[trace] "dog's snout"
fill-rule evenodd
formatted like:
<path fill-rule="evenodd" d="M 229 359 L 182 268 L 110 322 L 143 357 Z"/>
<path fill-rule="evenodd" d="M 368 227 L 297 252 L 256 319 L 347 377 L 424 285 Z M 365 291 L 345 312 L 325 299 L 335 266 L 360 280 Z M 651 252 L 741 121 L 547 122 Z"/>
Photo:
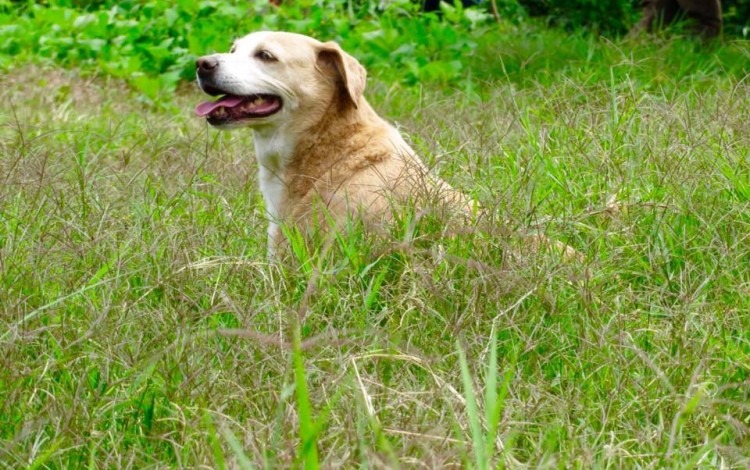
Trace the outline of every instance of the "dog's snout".
<path fill-rule="evenodd" d="M 197 71 L 199 75 L 203 76 L 212 74 L 218 66 L 218 59 L 213 56 L 205 56 L 197 59 L 196 64 Z"/>

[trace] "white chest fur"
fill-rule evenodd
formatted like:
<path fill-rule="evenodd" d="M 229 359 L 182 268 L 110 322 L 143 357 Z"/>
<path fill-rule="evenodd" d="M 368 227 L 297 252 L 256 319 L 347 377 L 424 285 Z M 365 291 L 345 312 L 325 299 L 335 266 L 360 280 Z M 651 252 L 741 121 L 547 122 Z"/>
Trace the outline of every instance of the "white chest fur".
<path fill-rule="evenodd" d="M 265 202 L 266 210 L 269 219 L 268 234 L 268 246 L 269 254 L 273 254 L 275 242 L 279 236 L 279 224 L 282 217 L 282 213 L 287 195 L 287 188 L 284 179 L 286 166 L 294 147 L 294 142 L 282 132 L 271 132 L 255 131 L 255 147 L 256 155 L 259 165 L 259 186 Z"/>

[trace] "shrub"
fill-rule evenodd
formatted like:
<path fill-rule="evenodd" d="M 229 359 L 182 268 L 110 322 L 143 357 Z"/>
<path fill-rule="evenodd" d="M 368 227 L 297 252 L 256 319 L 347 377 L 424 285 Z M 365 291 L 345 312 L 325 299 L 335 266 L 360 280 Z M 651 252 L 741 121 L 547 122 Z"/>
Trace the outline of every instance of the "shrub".
<path fill-rule="evenodd" d="M 722 0 L 725 27 L 724 28 L 726 35 L 746 38 L 750 38 L 750 0 Z"/>
<path fill-rule="evenodd" d="M 311 35 L 323 39 L 337 39 L 347 48 L 358 51 L 358 56 L 366 65 L 381 64 L 380 69 L 398 70 L 402 79 L 412 82 L 428 79 L 449 83 L 462 77 L 464 59 L 471 55 L 481 31 L 473 32 L 484 24 L 489 15 L 477 10 L 445 5 L 441 20 L 434 14 L 420 15 L 416 5 L 407 0 L 392 1 L 385 10 L 379 11 L 375 3 L 366 3 L 355 10 L 347 0 L 300 0 L 276 9 L 265 0 L 246 1 L 178 0 L 174 2 L 154 1 L 114 1 L 80 2 L 76 0 L 57 0 L 44 3 L 0 3 L 0 67 L 9 64 L 11 56 L 35 60 L 48 60 L 59 64 L 89 67 L 126 80 L 144 94 L 146 100 L 155 101 L 160 93 L 173 90 L 179 80 L 193 80 L 195 57 L 209 52 L 227 50 L 236 34 L 262 29 L 287 30 Z"/>
<path fill-rule="evenodd" d="M 549 23 L 571 29 L 580 29 L 608 34 L 624 33 L 634 22 L 637 17 L 637 8 L 632 0 L 518 0 L 531 17 L 544 17 Z"/>
<path fill-rule="evenodd" d="M 624 34 L 637 20 L 640 15 L 640 0 L 517 0 L 529 16 L 543 18 L 551 24 L 561 26 L 571 30 L 585 30 L 610 35 Z M 750 0 L 722 0 L 725 26 L 725 34 L 731 37 L 750 37 Z M 505 0 L 501 3 L 515 2 L 515 0 Z"/>

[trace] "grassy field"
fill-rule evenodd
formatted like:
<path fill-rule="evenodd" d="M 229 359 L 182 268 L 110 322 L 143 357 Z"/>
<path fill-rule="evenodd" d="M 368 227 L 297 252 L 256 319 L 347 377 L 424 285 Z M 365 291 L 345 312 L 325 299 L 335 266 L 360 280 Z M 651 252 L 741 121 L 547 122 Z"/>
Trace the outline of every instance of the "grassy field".
<path fill-rule="evenodd" d="M 17 65 L 0 77 L 0 344 L 0 466 L 5 468 L 306 467 L 364 467 L 743 468 L 750 466 L 750 124 L 750 46 L 732 42 L 706 50 L 691 42 L 613 43 L 561 39 L 557 44 L 520 38 L 485 60 L 499 71 L 495 80 L 477 80 L 450 91 L 437 85 L 403 86 L 372 77 L 367 94 L 377 110 L 398 124 L 437 173 L 490 209 L 472 232 L 443 238 L 436 220 L 405 220 L 393 229 L 393 247 L 352 233 L 329 250 L 299 251 L 275 264 L 266 260 L 265 221 L 249 132 L 219 133 L 191 115 L 201 95 L 191 84 L 150 104 L 119 81 L 46 66 Z M 568 243 L 584 254 L 581 260 L 562 261 L 552 252 L 509 257 L 524 246 L 517 233 L 538 230 Z"/>

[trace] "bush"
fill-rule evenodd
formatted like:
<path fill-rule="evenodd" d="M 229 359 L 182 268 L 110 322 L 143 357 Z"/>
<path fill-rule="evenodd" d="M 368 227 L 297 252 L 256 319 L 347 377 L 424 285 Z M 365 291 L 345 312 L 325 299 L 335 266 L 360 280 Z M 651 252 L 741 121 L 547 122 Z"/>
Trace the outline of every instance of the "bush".
<path fill-rule="evenodd" d="M 607 34 L 620 34 L 626 32 L 636 20 L 638 13 L 637 5 L 631 0 L 518 0 L 531 17 L 544 17 L 549 23 L 569 29 L 580 29 Z"/>
<path fill-rule="evenodd" d="M 385 10 L 378 10 L 375 2 L 365 3 L 355 10 L 347 0 L 303 0 L 291 2 L 280 8 L 273 7 L 265 0 L 246 1 L 178 0 L 174 2 L 154 1 L 134 1 L 116 2 L 108 0 L 89 2 L 51 0 L 45 3 L 4 3 L 0 0 L 0 66 L 18 62 L 9 60 L 11 56 L 36 60 L 42 59 L 65 65 L 89 67 L 126 80 L 144 94 L 146 100 L 154 101 L 161 92 L 173 90 L 179 80 L 193 80 L 195 58 L 206 53 L 228 50 L 232 38 L 242 33 L 262 29 L 285 30 L 341 41 L 345 48 L 358 51 L 358 57 L 367 65 L 379 64 L 381 72 L 393 69 L 405 81 L 437 80 L 446 83 L 458 81 L 463 76 L 465 59 L 471 56 L 489 16 L 481 10 L 443 5 L 441 18 L 433 14 L 419 14 L 418 6 L 407 0 L 392 1 Z"/>
<path fill-rule="evenodd" d="M 640 0 L 516 0 L 530 17 L 541 17 L 551 24 L 563 27 L 570 30 L 585 30 L 608 35 L 620 35 L 626 33 L 638 19 L 641 13 Z M 724 15 L 725 35 L 732 37 L 750 37 L 750 0 L 722 0 L 722 7 Z M 515 0 L 505 0 L 501 3 L 515 2 Z"/>
<path fill-rule="evenodd" d="M 750 38 L 750 0 L 722 0 L 725 27 L 724 25 L 725 35 L 746 38 Z"/>

